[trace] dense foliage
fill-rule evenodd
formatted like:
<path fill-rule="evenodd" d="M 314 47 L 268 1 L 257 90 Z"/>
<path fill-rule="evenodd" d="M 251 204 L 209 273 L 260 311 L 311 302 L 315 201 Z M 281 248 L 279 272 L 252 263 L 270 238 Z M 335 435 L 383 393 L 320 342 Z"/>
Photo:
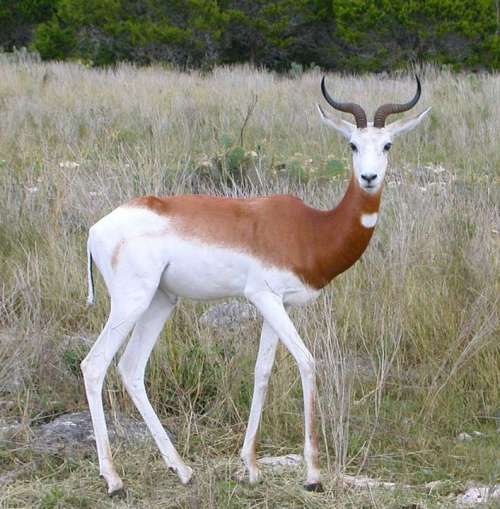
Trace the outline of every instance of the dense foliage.
<path fill-rule="evenodd" d="M 410 61 L 432 61 L 457 67 L 500 69 L 499 0 L 219 0 L 2 0 L 0 4 L 0 46 L 7 50 L 15 46 L 30 45 L 45 59 L 78 59 L 96 65 L 106 65 L 125 60 L 145 64 L 158 61 L 171 63 L 183 67 L 208 67 L 223 63 L 248 62 L 278 70 L 288 70 L 292 63 L 302 66 L 316 64 L 324 68 L 379 71 L 403 66 Z"/>

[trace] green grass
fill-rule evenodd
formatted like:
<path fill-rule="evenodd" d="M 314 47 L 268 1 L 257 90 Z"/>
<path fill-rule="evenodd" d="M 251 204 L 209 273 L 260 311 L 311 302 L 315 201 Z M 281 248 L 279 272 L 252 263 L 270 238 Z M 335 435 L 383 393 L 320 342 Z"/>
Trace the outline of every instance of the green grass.
<path fill-rule="evenodd" d="M 106 319 L 108 304 L 102 281 L 97 277 L 97 307 L 85 308 L 86 278 L 85 247 L 87 230 L 96 220 L 133 195 L 202 192 L 233 195 L 294 193 L 318 208 L 333 207 L 342 196 L 350 170 L 349 150 L 343 141 L 320 124 L 314 103 L 320 101 L 319 74 L 310 71 L 293 80 L 246 67 L 216 69 L 210 74 L 185 74 L 157 67 L 140 69 L 122 65 L 115 70 L 91 70 L 75 64 L 0 63 L 0 418 L 23 420 L 28 430 L 13 444 L 1 448 L 0 473 L 22 470 L 20 476 L 0 490 L 0 505 L 12 507 L 398 507 L 418 503 L 425 507 L 453 507 L 451 495 L 471 481 L 494 483 L 500 479 L 498 422 L 494 417 L 500 409 L 500 360 L 498 316 L 499 275 L 498 244 L 500 81 L 499 75 L 455 75 L 432 67 L 421 69 L 424 91 L 420 107 L 433 106 L 431 118 L 417 131 L 397 140 L 391 153 L 380 222 L 371 245 L 359 263 L 333 283 L 313 306 L 291 312 L 293 320 L 318 361 L 321 452 L 327 489 L 324 495 L 309 495 L 301 489 L 303 472 L 268 475 L 262 485 L 252 488 L 232 481 L 249 411 L 259 323 L 228 333 L 204 328 L 197 319 L 208 304 L 182 302 L 162 335 L 149 364 L 146 387 L 162 421 L 175 430 L 180 453 L 195 467 L 196 483 L 190 488 L 181 487 L 163 465 L 156 450 L 115 449 L 115 461 L 128 486 L 125 498 L 108 500 L 94 457 L 70 459 L 33 454 L 24 443 L 36 426 L 58 414 L 87 408 L 78 364 L 88 351 L 88 342 L 69 337 L 95 338 Z M 303 439 L 301 391 L 297 368 L 284 350 L 280 348 L 262 421 L 259 454 L 300 452 Z M 415 89 L 411 75 L 393 79 L 371 75 L 360 77 L 331 75 L 328 82 L 336 98 L 359 101 L 371 111 L 382 102 L 409 98 Z M 334 477 L 340 472 L 361 474 L 416 487 L 395 492 L 356 490 L 339 486 Z M 108 415 L 115 411 L 137 415 L 112 367 L 104 394 Z M 460 431 L 481 431 L 484 436 L 462 444 L 455 439 Z M 240 147 L 241 130 L 254 93 L 259 97 L 243 132 L 244 147 Z M 443 487 L 429 495 L 422 485 L 432 480 L 445 480 Z"/>

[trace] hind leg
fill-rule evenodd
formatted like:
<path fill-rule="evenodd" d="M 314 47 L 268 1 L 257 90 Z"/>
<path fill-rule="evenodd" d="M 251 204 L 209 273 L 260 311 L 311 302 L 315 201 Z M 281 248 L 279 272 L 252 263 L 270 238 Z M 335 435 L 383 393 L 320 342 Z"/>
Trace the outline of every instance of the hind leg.
<path fill-rule="evenodd" d="M 90 351 L 81 364 L 87 397 L 94 430 L 101 476 L 106 480 L 108 487 L 108 493 L 112 495 L 121 489 L 123 485 L 122 481 L 114 469 L 104 413 L 102 398 L 102 387 L 107 370 L 114 356 L 143 312 L 148 308 L 158 285 L 159 275 L 158 280 L 154 278 L 137 280 L 130 278 L 124 286 L 117 289 L 111 293 L 111 310 L 107 323 Z"/>
<path fill-rule="evenodd" d="M 192 475 L 192 469 L 184 463 L 169 438 L 149 401 L 145 388 L 144 381 L 145 370 L 148 360 L 165 322 L 171 314 L 176 303 L 176 297 L 168 295 L 158 288 L 149 307 L 140 318 L 135 327 L 131 338 L 120 360 L 118 368 L 124 384 L 132 400 L 142 416 L 153 436 L 164 460 L 168 468 L 176 472 L 183 484 L 188 483 Z"/>

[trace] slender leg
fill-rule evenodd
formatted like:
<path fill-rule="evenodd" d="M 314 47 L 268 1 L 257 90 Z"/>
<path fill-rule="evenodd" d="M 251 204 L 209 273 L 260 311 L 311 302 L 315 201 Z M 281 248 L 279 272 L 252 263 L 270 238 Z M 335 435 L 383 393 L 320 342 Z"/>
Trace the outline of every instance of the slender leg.
<path fill-rule="evenodd" d="M 243 446 L 241 452 L 241 457 L 248 472 L 249 476 L 249 482 L 252 484 L 258 482 L 260 476 L 260 472 L 256 462 L 256 456 L 255 452 L 257 431 L 259 426 L 263 406 L 266 396 L 268 387 L 268 383 L 275 357 L 276 350 L 278 343 L 278 336 L 265 320 L 262 329 L 258 353 L 255 368 L 255 373 L 254 388 L 249 419 Z"/>
<path fill-rule="evenodd" d="M 192 469 L 184 463 L 169 438 L 149 401 L 145 388 L 144 381 L 145 370 L 148 360 L 165 322 L 171 314 L 176 302 L 176 298 L 165 294 L 162 290 L 158 289 L 149 307 L 137 322 L 130 340 L 120 360 L 118 368 L 127 391 L 145 421 L 155 440 L 165 462 L 170 469 L 176 472 L 183 484 L 188 483 L 192 475 Z"/>
<path fill-rule="evenodd" d="M 304 403 L 305 438 L 304 455 L 307 471 L 305 489 L 312 491 L 322 491 L 318 461 L 318 454 L 317 435 L 315 429 L 315 362 L 296 330 L 285 309 L 281 298 L 272 292 L 264 291 L 259 291 L 246 294 L 250 301 L 254 303 L 262 314 L 266 322 L 270 325 L 297 362 L 301 377 L 303 391 Z"/>
<path fill-rule="evenodd" d="M 138 305 L 137 299 L 133 308 L 121 302 L 117 302 L 112 299 L 110 316 L 102 332 L 86 357 L 81 364 L 89 407 L 93 424 L 101 476 L 107 481 L 108 491 L 110 495 L 120 490 L 123 486 L 122 481 L 114 469 L 102 401 L 102 387 L 107 370 L 115 354 L 124 341 L 142 312 L 149 303 L 149 299 L 145 297 L 143 305 Z"/>

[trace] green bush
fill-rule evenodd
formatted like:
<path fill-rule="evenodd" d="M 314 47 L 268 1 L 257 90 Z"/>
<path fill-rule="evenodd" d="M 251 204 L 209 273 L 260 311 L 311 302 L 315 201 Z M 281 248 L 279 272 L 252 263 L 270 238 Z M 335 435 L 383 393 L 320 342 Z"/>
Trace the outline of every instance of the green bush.
<path fill-rule="evenodd" d="M 38 27 L 35 33 L 35 39 L 33 47 L 40 55 L 43 59 L 52 59 L 61 60 L 70 56 L 76 46 L 76 36 L 72 28 L 63 29 L 55 20 L 50 22 L 42 24 Z"/>
<path fill-rule="evenodd" d="M 0 36 L 0 43 L 9 48 L 29 43 L 46 59 L 78 58 L 99 66 L 125 60 L 145 64 L 160 61 L 183 67 L 211 68 L 214 64 L 247 62 L 296 75 L 315 62 L 319 67 L 353 71 L 380 71 L 403 67 L 413 62 L 435 62 L 449 65 L 453 68 L 500 69 L 500 51 L 496 5 L 492 0 L 284 0 L 245 2 L 238 0 L 191 0 L 183 2 L 176 0 L 46 0 L 13 2 L 9 0 L 0 5 L 0 23 L 7 27 Z"/>

